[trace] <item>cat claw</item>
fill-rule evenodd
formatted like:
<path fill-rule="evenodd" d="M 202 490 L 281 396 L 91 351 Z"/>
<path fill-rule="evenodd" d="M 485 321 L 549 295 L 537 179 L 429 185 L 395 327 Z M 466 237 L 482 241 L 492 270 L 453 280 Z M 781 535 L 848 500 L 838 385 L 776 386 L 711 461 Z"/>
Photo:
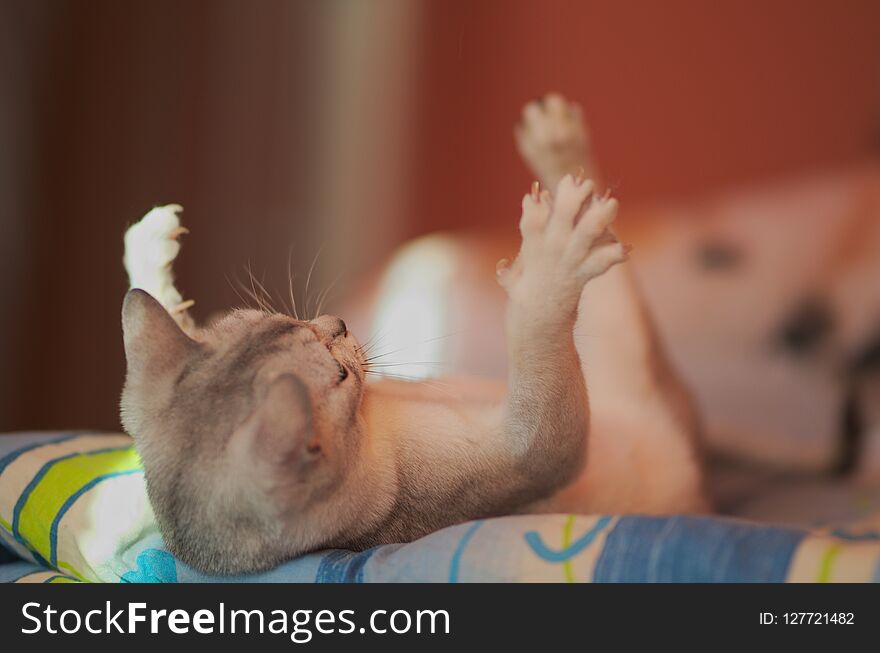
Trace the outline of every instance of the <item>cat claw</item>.
<path fill-rule="evenodd" d="M 521 266 L 518 266 L 516 261 L 513 261 L 505 257 L 498 261 L 496 265 L 496 278 L 498 282 L 502 287 L 507 288 L 518 277 L 521 272 Z"/>
<path fill-rule="evenodd" d="M 190 308 L 195 305 L 195 300 L 186 300 L 172 308 L 169 312 L 173 315 L 182 313 Z"/>

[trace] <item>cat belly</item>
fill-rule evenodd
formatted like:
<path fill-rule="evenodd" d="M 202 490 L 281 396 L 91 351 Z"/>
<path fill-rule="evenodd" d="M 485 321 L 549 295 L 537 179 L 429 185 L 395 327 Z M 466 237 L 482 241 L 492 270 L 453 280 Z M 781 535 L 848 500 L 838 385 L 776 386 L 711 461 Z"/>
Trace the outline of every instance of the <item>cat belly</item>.
<path fill-rule="evenodd" d="M 653 424 L 646 423 L 643 416 L 635 418 L 621 410 L 599 406 L 593 409 L 587 447 L 587 461 L 584 469 L 575 480 L 549 498 L 528 507 L 527 512 L 536 513 L 621 514 L 629 513 L 660 514 L 709 511 L 709 505 L 704 497 L 699 463 L 693 451 L 681 437 L 678 427 L 665 423 L 664 415 L 659 415 Z"/>

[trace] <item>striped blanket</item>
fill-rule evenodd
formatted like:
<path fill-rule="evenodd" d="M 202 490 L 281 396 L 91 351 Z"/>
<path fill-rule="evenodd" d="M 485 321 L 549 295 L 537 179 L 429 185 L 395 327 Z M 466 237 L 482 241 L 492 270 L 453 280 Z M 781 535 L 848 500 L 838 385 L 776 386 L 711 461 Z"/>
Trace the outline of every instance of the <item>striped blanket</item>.
<path fill-rule="evenodd" d="M 362 552 L 331 550 L 306 555 L 267 572 L 245 577 L 210 578 L 177 561 L 164 547 L 146 496 L 142 470 L 129 437 L 119 434 L 63 433 L 27 433 L 0 436 L 0 582 L 209 582 L 213 581 L 302 582 L 502 582 L 651 582 L 655 581 L 790 582 L 880 581 L 880 512 L 842 528 L 816 530 L 760 525 L 740 520 L 703 517 L 580 516 L 570 515 L 516 516 L 471 522 L 447 528 L 412 543 L 386 545 Z"/>

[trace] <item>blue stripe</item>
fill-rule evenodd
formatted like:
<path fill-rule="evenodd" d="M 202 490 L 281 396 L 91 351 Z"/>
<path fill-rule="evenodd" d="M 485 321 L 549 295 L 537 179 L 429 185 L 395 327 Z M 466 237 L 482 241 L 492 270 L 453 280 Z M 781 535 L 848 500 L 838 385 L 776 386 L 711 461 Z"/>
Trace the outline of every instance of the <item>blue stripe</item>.
<path fill-rule="evenodd" d="M 534 531 L 527 532 L 524 537 L 526 541 L 537 555 L 548 562 L 561 563 L 569 560 L 577 555 L 592 543 L 597 536 L 604 530 L 611 521 L 611 516 L 600 517 L 590 530 L 569 546 L 564 549 L 557 551 L 546 546 L 538 533 Z"/>
<path fill-rule="evenodd" d="M 852 541 L 869 541 L 880 540 L 880 530 L 872 530 L 856 533 L 841 529 L 831 531 L 830 535 L 842 539 Z"/>
<path fill-rule="evenodd" d="M 100 483 L 110 478 L 124 476 L 144 472 L 140 469 L 132 469 L 128 470 L 110 473 L 100 476 L 94 478 L 84 485 L 67 499 L 54 518 L 50 528 L 50 546 L 51 548 L 50 563 L 52 567 L 57 567 L 57 537 L 59 525 L 63 517 L 66 513 L 81 496 Z"/>
<path fill-rule="evenodd" d="M 82 582 L 70 576 L 60 574 L 56 574 L 42 581 L 44 583 L 50 583 L 54 580 L 58 578 L 62 578 L 73 581 L 78 583 Z"/>
<path fill-rule="evenodd" d="M 49 565 L 48 561 L 28 543 L 19 538 L 16 538 L 22 546 L 26 548 L 26 549 L 32 557 L 35 563 L 44 567 L 48 567 Z"/>
<path fill-rule="evenodd" d="M 593 582 L 783 582 L 796 549 L 806 535 L 805 531 L 785 528 L 756 526 L 728 519 L 677 516 L 673 517 L 621 517 L 607 536 L 595 566 L 593 576 Z"/>
<path fill-rule="evenodd" d="M 31 570 L 24 574 L 16 577 L 8 581 L 10 583 L 17 583 L 27 577 L 36 574 L 41 573 L 46 570 L 40 569 L 35 570 Z"/>
<path fill-rule="evenodd" d="M 29 497 L 34 489 L 50 469 L 56 464 L 62 461 L 78 456 L 87 456 L 114 451 L 128 449 L 131 445 L 114 447 L 82 452 L 74 452 L 49 461 L 43 465 L 37 474 L 33 477 L 19 497 L 14 507 L 12 529 L 13 527 L 13 535 L 17 541 L 27 546 L 27 544 L 20 534 L 19 530 L 20 518 L 21 512 Z M 48 564 L 47 561 L 34 552 L 41 564 Z"/>
<path fill-rule="evenodd" d="M 330 550 L 321 560 L 315 579 L 315 583 L 334 582 L 330 579 L 336 578 L 337 570 L 340 566 L 344 568 L 353 553 L 348 550 Z"/>
<path fill-rule="evenodd" d="M 25 453 L 34 449 L 52 444 L 56 444 L 88 434 L 94 434 L 90 432 L 76 432 L 71 434 L 43 440 L 39 442 L 17 449 L 0 459 L 0 474 L 2 474 L 8 465 Z"/>
<path fill-rule="evenodd" d="M 0 565 L 0 583 L 13 583 L 27 575 L 45 570 L 40 568 L 31 562 L 22 561 L 18 561 L 7 564 Z"/>
<path fill-rule="evenodd" d="M 46 562 L 34 551 L 26 544 L 22 545 L 25 550 L 24 552 L 14 549 L 11 543 L 6 539 L 6 535 L 10 538 L 15 539 L 12 534 L 4 529 L 2 531 L 3 537 L 0 537 L 0 542 L 16 556 L 21 559 L 31 563 L 36 563 L 40 562 L 41 564 Z"/>
<path fill-rule="evenodd" d="M 380 547 L 374 547 L 365 551 L 357 553 L 345 550 L 336 550 L 328 552 L 322 559 L 316 574 L 315 583 L 364 583 L 364 567 L 369 560 Z"/>
<path fill-rule="evenodd" d="M 450 566 L 449 579 L 449 583 L 457 583 L 459 579 L 460 567 L 460 563 L 465 549 L 479 527 L 484 523 L 483 520 L 478 520 L 471 525 L 460 540 L 452 557 Z"/>

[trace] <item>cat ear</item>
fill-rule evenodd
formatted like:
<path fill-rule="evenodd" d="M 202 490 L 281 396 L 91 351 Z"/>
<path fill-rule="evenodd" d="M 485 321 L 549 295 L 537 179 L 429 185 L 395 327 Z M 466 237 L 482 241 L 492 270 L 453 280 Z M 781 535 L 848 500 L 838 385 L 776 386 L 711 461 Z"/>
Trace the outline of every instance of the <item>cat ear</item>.
<path fill-rule="evenodd" d="M 289 471 L 299 469 L 320 458 L 321 448 L 314 428 L 312 402 L 307 388 L 301 379 L 293 374 L 282 374 L 258 392 L 257 404 L 251 415 L 237 430 L 233 436 L 235 449 L 246 449 L 252 460 Z"/>
<path fill-rule="evenodd" d="M 147 371 L 158 374 L 178 368 L 187 357 L 198 348 L 198 343 L 188 337 L 162 305 L 148 293 L 140 289 L 132 289 L 126 294 L 122 309 L 122 321 L 124 344 L 129 375 Z"/>

